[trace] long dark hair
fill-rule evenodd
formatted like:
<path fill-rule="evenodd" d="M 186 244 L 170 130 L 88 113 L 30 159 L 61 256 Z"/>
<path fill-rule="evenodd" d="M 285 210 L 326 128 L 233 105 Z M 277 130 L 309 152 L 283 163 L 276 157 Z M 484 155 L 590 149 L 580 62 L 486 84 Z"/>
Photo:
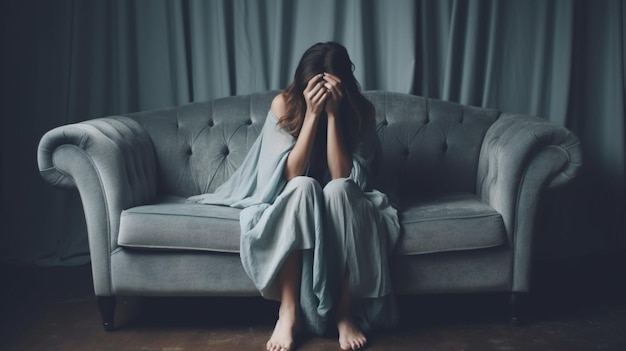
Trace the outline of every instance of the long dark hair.
<path fill-rule="evenodd" d="M 340 44 L 333 42 L 315 44 L 304 53 L 296 69 L 292 83 L 283 92 L 286 102 L 286 115 L 279 117 L 279 125 L 295 137 L 299 135 L 303 122 L 306 109 L 306 103 L 303 93 L 309 80 L 316 75 L 325 72 L 333 74 L 340 79 L 344 94 L 339 110 L 344 135 L 351 139 L 359 133 L 368 120 L 374 117 L 373 106 L 361 93 L 360 86 L 353 73 L 354 65 L 350 59 L 346 48 Z"/>

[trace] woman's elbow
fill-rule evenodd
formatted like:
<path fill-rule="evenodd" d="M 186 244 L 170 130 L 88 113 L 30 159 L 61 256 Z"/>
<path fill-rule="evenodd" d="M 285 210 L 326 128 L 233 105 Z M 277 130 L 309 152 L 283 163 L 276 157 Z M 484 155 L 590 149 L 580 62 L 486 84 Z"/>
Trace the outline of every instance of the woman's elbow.
<path fill-rule="evenodd" d="M 289 181 L 296 177 L 304 175 L 304 173 L 299 171 L 288 168 L 285 168 L 284 172 L 283 173 L 286 180 Z"/>
<path fill-rule="evenodd" d="M 331 173 L 331 178 L 332 180 L 336 179 L 345 178 L 349 178 L 350 174 L 351 174 L 352 166 L 350 165 L 351 166 L 342 167 L 333 171 L 329 172 Z"/>

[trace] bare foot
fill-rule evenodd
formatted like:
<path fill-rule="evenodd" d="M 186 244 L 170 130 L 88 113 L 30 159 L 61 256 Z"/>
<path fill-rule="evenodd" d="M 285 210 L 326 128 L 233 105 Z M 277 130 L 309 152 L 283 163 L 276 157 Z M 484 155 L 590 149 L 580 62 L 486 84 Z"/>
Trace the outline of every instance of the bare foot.
<path fill-rule="evenodd" d="M 364 347 L 367 343 L 367 339 L 358 327 L 353 323 L 351 319 L 343 318 L 337 323 L 339 334 L 339 344 L 341 349 L 346 351 L 349 350 L 358 350 Z"/>
<path fill-rule="evenodd" d="M 267 343 L 266 347 L 268 351 L 292 351 L 294 348 L 294 337 L 299 327 L 297 313 L 284 311 L 281 307 L 278 320 L 276 323 L 275 328 L 270 339 Z"/>

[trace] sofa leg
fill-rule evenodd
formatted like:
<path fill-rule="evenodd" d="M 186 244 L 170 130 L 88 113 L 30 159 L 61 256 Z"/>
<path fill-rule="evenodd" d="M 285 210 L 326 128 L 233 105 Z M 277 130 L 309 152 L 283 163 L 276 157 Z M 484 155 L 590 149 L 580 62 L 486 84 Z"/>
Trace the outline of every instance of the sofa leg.
<path fill-rule="evenodd" d="M 516 326 L 520 325 L 526 317 L 524 313 L 526 309 L 527 297 L 528 293 L 524 292 L 511 292 L 510 299 L 511 324 L 511 325 Z"/>
<path fill-rule="evenodd" d="M 114 330 L 114 314 L 116 306 L 116 300 L 115 296 L 98 296 L 97 299 L 98 305 L 101 315 L 102 319 L 102 323 L 105 331 L 109 332 Z"/>

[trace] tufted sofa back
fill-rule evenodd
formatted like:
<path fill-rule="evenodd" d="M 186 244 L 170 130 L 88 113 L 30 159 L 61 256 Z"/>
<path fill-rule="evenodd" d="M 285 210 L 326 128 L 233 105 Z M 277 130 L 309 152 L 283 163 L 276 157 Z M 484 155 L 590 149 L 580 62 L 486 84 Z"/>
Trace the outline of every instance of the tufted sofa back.
<path fill-rule="evenodd" d="M 365 95 L 376 106 L 378 131 L 382 147 L 383 163 L 380 168 L 378 187 L 402 203 L 406 204 L 416 198 L 442 192 L 475 192 L 479 152 L 486 131 L 499 115 L 497 111 L 472 107 L 405 94 L 376 91 L 366 91 Z M 230 97 L 166 109 L 136 113 L 129 115 L 145 127 L 153 141 L 156 154 L 160 193 L 188 196 L 213 191 L 236 170 L 261 131 L 272 100 L 278 91 L 268 91 L 249 95 Z"/>
<path fill-rule="evenodd" d="M 468 106 L 406 94 L 373 91 L 364 93 L 376 108 L 378 133 L 382 148 L 383 162 L 379 176 L 380 188 L 401 204 L 407 204 L 419 198 L 436 194 L 454 192 L 475 192 L 478 162 L 482 142 L 488 129 L 500 115 L 499 111 Z"/>

